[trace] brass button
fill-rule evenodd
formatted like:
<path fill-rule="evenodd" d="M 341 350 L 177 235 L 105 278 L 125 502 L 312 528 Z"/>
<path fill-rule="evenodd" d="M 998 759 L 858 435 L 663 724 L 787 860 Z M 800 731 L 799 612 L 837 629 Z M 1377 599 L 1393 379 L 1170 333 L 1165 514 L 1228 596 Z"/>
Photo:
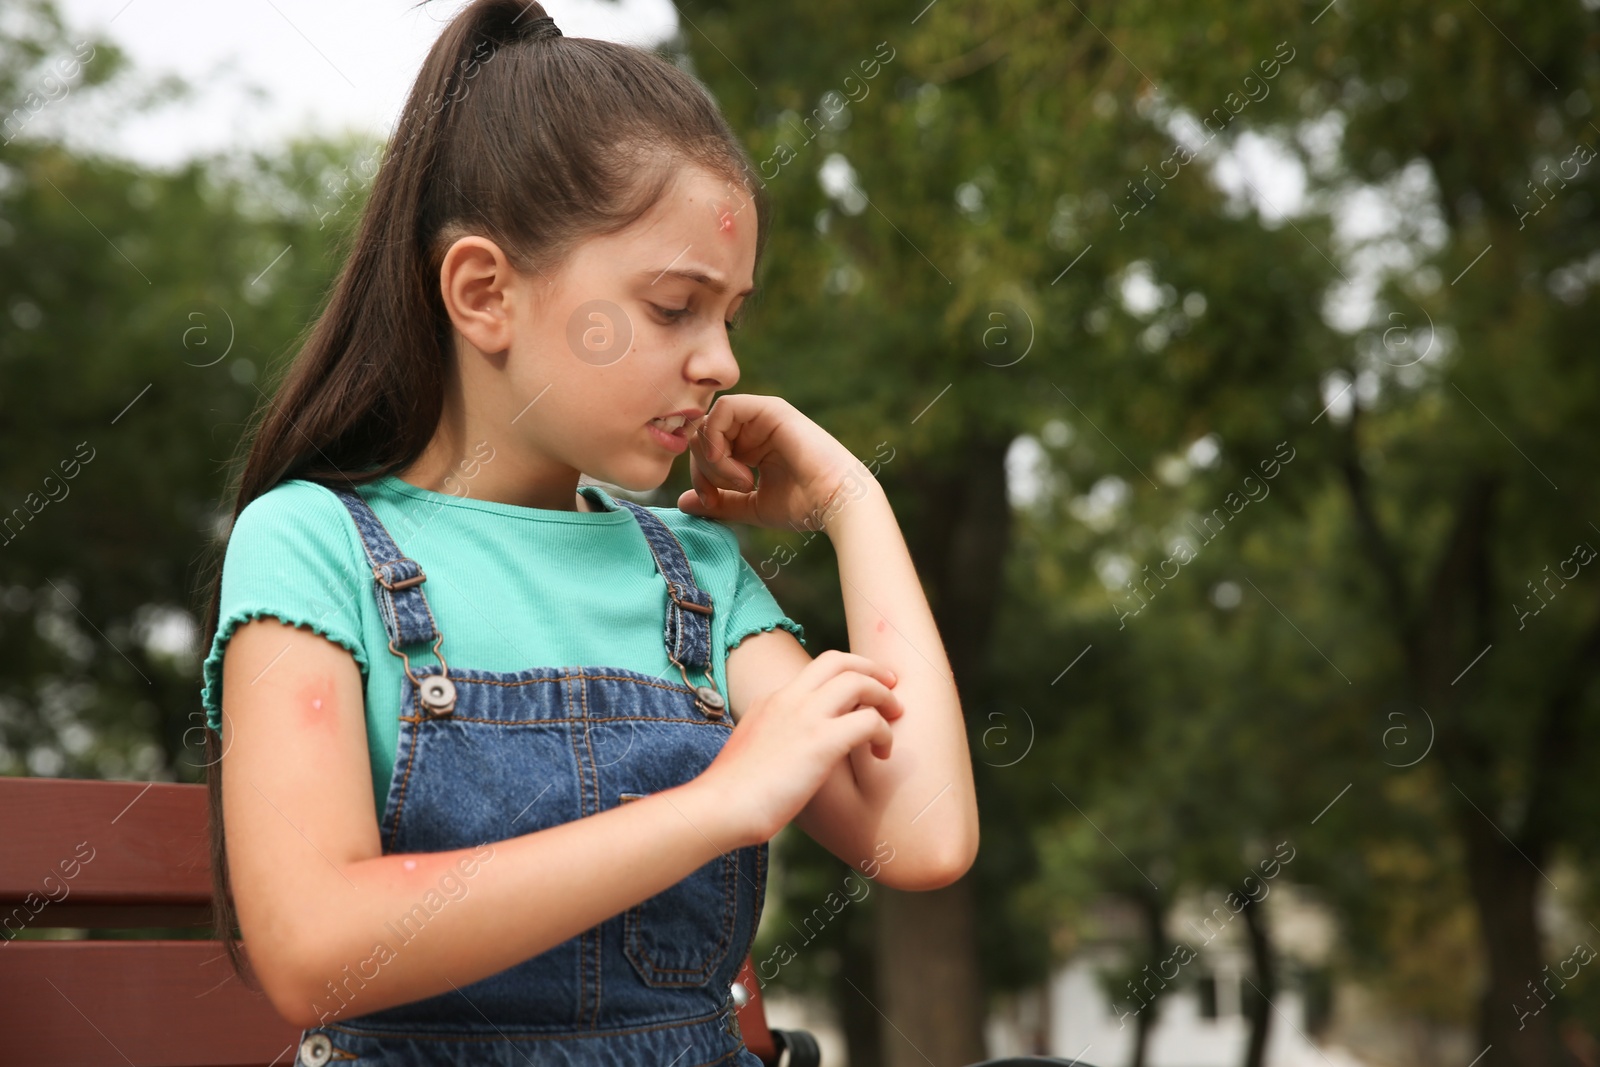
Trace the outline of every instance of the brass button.
<path fill-rule="evenodd" d="M 747 1005 L 751 998 L 749 992 L 742 983 L 734 982 L 731 988 L 731 993 L 736 1009 L 741 1009 Z"/>

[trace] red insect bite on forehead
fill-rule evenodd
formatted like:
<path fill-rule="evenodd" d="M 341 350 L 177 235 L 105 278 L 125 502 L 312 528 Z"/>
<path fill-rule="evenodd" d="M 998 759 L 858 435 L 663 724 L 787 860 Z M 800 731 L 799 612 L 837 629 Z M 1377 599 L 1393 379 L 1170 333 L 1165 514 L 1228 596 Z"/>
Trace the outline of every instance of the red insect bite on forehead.
<path fill-rule="evenodd" d="M 720 216 L 719 223 L 719 228 L 722 233 L 732 236 L 735 230 L 735 225 L 734 214 L 724 208 Z"/>

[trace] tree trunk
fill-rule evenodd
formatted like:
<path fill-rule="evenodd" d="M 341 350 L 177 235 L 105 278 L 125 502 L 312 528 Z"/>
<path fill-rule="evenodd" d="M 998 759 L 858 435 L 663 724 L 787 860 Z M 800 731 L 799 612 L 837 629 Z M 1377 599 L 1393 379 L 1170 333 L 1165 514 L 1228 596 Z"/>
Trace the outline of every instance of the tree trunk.
<path fill-rule="evenodd" d="M 1455 815 L 1466 846 L 1468 882 L 1476 905 L 1490 976 L 1480 1008 L 1480 1038 L 1489 1051 L 1484 1064 L 1543 1065 L 1572 1062 L 1557 1037 L 1556 1019 L 1567 1013 L 1551 1002 L 1561 997 L 1564 984 L 1559 967 L 1546 968 L 1538 918 L 1538 904 L 1552 841 L 1559 840 L 1569 798 L 1575 789 L 1580 795 L 1586 787 L 1577 783 L 1574 756 L 1584 745 L 1577 725 L 1584 695 L 1600 656 L 1600 618 L 1598 614 L 1562 669 L 1554 676 L 1536 741 L 1525 815 L 1519 828 L 1490 825 L 1489 818 L 1499 818 L 1490 799 L 1456 794 Z M 1470 778 L 1461 778 L 1477 793 L 1482 792 Z M 1576 947 L 1558 946 L 1564 958 Z"/>
<path fill-rule="evenodd" d="M 949 1067 L 976 1063 L 986 1057 L 983 1033 L 985 995 L 976 962 L 975 909 L 971 894 L 971 873 L 950 886 L 930 892 L 907 892 L 879 888 L 879 994 L 877 1004 L 885 1067 L 926 1067 L 931 1063 Z"/>
<path fill-rule="evenodd" d="M 1555 679 L 1543 709 L 1544 721 L 1536 735 L 1523 825 L 1503 827 L 1490 822 L 1499 807 L 1488 784 L 1502 773 L 1507 756 L 1501 747 L 1461 725 L 1470 690 L 1457 690 L 1459 666 L 1495 640 L 1490 530 L 1499 480 L 1493 474 L 1479 474 L 1463 483 L 1456 521 L 1416 610 L 1396 557 L 1379 525 L 1364 473 L 1354 457 L 1355 419 L 1347 429 L 1351 446 L 1342 465 L 1362 540 L 1389 597 L 1389 615 L 1406 658 L 1408 683 L 1422 706 L 1437 710 L 1437 748 L 1451 787 L 1455 825 L 1465 846 L 1468 883 L 1477 914 L 1488 974 L 1479 1014 L 1480 1067 L 1546 1067 L 1557 1062 L 1553 1011 L 1540 1006 L 1552 997 L 1537 984 L 1545 977 L 1537 909 L 1540 871 L 1553 838 L 1563 776 L 1578 745 L 1574 723 L 1581 694 L 1600 650 L 1600 620 L 1592 627 L 1567 668 Z"/>
<path fill-rule="evenodd" d="M 1161 898 L 1152 891 L 1139 896 L 1137 901 L 1146 930 L 1148 957 L 1148 973 L 1155 974 L 1164 981 L 1151 991 L 1151 1000 L 1136 1016 L 1135 1042 L 1130 1067 L 1144 1067 L 1148 1054 L 1149 1039 L 1157 1020 L 1160 998 L 1165 988 L 1165 975 L 1161 974 L 1162 965 L 1169 957 L 1165 932 L 1165 912 Z"/>
<path fill-rule="evenodd" d="M 1242 915 L 1245 921 L 1254 975 L 1252 982 L 1254 988 L 1242 993 L 1241 997 L 1250 1023 L 1249 1039 L 1243 1067 L 1263 1067 L 1274 1009 L 1272 999 L 1276 993 L 1276 971 L 1271 944 L 1261 904 L 1246 896 Z"/>
<path fill-rule="evenodd" d="M 835 980 L 833 993 L 851 1067 L 880 1067 L 884 1062 L 883 1040 L 880 1031 L 882 1018 L 865 996 L 878 987 L 875 937 L 879 923 L 875 920 L 876 907 L 865 915 L 856 914 L 855 909 L 846 909 L 847 926 L 841 951 L 841 969 Z"/>
<path fill-rule="evenodd" d="M 1553 1022 L 1560 1007 L 1542 1005 L 1560 996 L 1558 976 L 1547 989 L 1538 984 L 1546 977 L 1537 914 L 1537 898 L 1542 876 L 1479 812 L 1463 800 L 1457 806 L 1458 826 L 1467 847 L 1467 872 L 1487 959 L 1488 980 L 1480 1005 L 1479 1030 L 1481 1046 L 1489 1047 L 1478 1067 L 1545 1067 L 1558 1063 Z"/>
<path fill-rule="evenodd" d="M 1004 459 L 1012 438 L 1007 435 L 969 442 L 959 450 L 963 465 L 952 470 L 891 468 L 885 473 L 901 479 L 895 501 L 909 549 L 928 597 L 968 716 L 985 693 L 989 651 L 1011 528 Z M 971 872 L 950 886 L 930 892 L 909 893 L 883 888 L 879 907 L 877 1008 L 887 1067 L 956 1067 L 985 1059 L 985 995 L 978 953 Z"/>
<path fill-rule="evenodd" d="M 1467 881 L 1477 914 L 1489 976 L 1479 1010 L 1480 1067 L 1547 1067 L 1558 1062 L 1554 1018 L 1560 1010 L 1543 1008 L 1552 994 L 1536 986 L 1545 976 L 1537 903 L 1550 843 L 1559 835 L 1559 796 L 1577 744 L 1574 719 L 1600 643 L 1600 623 L 1592 627 L 1565 666 L 1549 678 L 1545 698 L 1529 708 L 1542 714 L 1525 767 L 1529 784 L 1521 798 L 1525 812 L 1519 824 L 1506 823 L 1493 785 L 1510 762 L 1503 746 L 1463 726 L 1473 690 L 1458 691 L 1459 665 L 1496 640 L 1490 535 L 1499 483 L 1493 475 L 1481 475 L 1465 483 L 1456 522 L 1434 574 L 1413 659 L 1411 681 L 1426 707 L 1441 709 L 1437 746 L 1448 777 L 1455 825 L 1465 848 Z"/>

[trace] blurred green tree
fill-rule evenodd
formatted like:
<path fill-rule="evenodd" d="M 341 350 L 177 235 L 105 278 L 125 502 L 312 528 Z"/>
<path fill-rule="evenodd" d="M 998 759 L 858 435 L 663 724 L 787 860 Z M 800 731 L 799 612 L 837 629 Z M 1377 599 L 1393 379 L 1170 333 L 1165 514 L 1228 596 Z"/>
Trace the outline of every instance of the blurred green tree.
<path fill-rule="evenodd" d="M 1042 821 L 1051 774 L 1092 763 L 1077 815 L 1143 810 L 1139 842 L 1181 802 L 1151 779 L 1204 786 L 1195 853 L 1174 869 L 1191 887 L 1219 884 L 1245 844 L 1295 834 L 1347 918 L 1391 930 L 1408 903 L 1364 898 L 1396 878 L 1380 859 L 1398 846 L 1435 853 L 1460 876 L 1439 886 L 1446 904 L 1464 889 L 1475 910 L 1483 969 L 1477 1023 L 1488 1063 L 1552 1063 L 1557 1019 L 1582 1017 L 1576 990 L 1543 1007 L 1528 986 L 1570 948 L 1543 942 L 1539 898 L 1558 855 L 1590 869 L 1598 613 L 1585 587 L 1597 391 L 1589 348 L 1594 267 L 1595 13 L 1586 4 L 1499 3 L 1451 13 L 1418 3 L 1265 5 L 1013 2 L 900 8 L 822 3 L 795 10 L 704 3 L 689 11 L 683 46 L 749 140 L 779 203 L 763 327 L 744 347 L 759 376 L 866 454 L 886 440 L 897 456 L 882 475 L 907 525 L 974 724 L 996 707 L 1033 707 L 1041 743 L 1066 761 L 1024 760 L 1009 777 Z M 951 891 L 943 918 L 883 947 L 877 970 L 889 1063 L 971 1057 L 979 1022 L 965 910 L 988 902 Z M 1042 516 L 1018 528 L 1001 492 L 1018 438 L 1040 439 L 1061 422 L 1074 443 L 1044 450 Z M 1106 666 L 1079 665 L 1071 701 L 1047 699 L 1064 657 L 1087 645 Z M 828 589 L 825 560 L 800 559 L 785 594 Z M 1262 191 L 1261 157 L 1277 157 L 1304 187 Z M 1259 1062 L 1271 1013 L 1258 1004 L 1249 1060 Z M 1004 582 L 1024 537 L 1049 543 Z M 985 818 L 985 842 L 1023 830 Z M 1273 457 L 1286 466 L 1260 497 Z M 966 962 L 932 971 L 932 955 Z"/>
<path fill-rule="evenodd" d="M 78 41 L 51 3 L 33 0 L 0 22 L 0 88 L 27 113 L 11 112 L 15 134 L 0 151 L 0 286 L 7 302 L 0 317 L 1 449 L 0 624 L 20 663 L 0 684 L 0 772 L 201 781 L 204 752 L 193 619 L 202 563 L 222 546 L 220 498 L 238 434 L 269 386 L 337 265 L 339 242 L 366 188 L 350 176 L 378 147 L 359 141 L 293 144 L 271 157 L 197 159 L 167 172 L 65 146 L 58 137 L 86 98 L 116 114 L 136 112 L 183 95 L 182 83 L 145 84 L 110 41 Z"/>

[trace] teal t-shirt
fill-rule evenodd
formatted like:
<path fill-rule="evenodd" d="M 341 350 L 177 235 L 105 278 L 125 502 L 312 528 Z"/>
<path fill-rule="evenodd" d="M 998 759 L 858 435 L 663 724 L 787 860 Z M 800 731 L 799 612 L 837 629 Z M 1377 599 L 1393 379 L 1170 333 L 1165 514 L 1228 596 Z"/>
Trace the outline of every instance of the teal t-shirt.
<path fill-rule="evenodd" d="M 418 561 L 426 576 L 423 588 L 443 640 L 439 650 L 449 666 L 507 673 L 537 667 L 620 666 L 683 683 L 662 642 L 668 592 L 636 518 L 596 484 L 578 487 L 596 512 L 537 509 L 422 489 L 391 475 L 357 487 L 404 554 Z M 223 564 L 218 631 L 203 667 L 202 699 L 210 728 L 221 728 L 222 664 L 226 642 L 239 624 L 264 615 L 309 628 L 349 650 L 361 669 L 376 812 L 382 817 L 398 742 L 403 662 L 388 649 L 369 563 L 349 511 L 326 486 L 293 478 L 280 483 L 245 506 L 230 533 Z M 726 654 L 748 634 L 782 626 L 804 643 L 803 627 L 785 615 L 760 577 L 742 556 L 734 530 L 720 521 L 684 513 L 675 507 L 651 507 L 681 542 L 697 583 L 712 596 L 712 666 L 715 685 L 726 696 Z M 415 667 L 437 664 L 430 645 L 405 648 Z"/>

